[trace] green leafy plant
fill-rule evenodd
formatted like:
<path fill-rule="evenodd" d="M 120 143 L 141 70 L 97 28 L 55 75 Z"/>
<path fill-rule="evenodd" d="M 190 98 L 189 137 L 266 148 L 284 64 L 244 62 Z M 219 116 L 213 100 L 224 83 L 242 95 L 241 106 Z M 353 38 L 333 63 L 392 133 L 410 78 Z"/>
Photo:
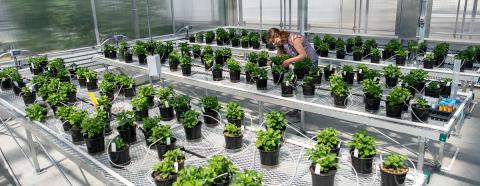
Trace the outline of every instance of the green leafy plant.
<path fill-rule="evenodd" d="M 303 80 L 303 85 L 306 86 L 310 86 L 314 85 L 314 81 L 313 77 L 309 75 L 310 76 L 306 76 Z"/>
<path fill-rule="evenodd" d="M 330 149 L 335 148 L 338 147 L 339 143 L 340 143 L 339 132 L 336 130 L 332 128 L 325 128 L 319 132 L 316 136 L 317 144 L 321 144 L 328 148 L 330 152 Z"/>
<path fill-rule="evenodd" d="M 277 65 L 276 65 L 271 68 L 272 74 L 278 73 L 279 74 L 280 74 L 287 71 L 286 70 L 284 67 Z"/>
<path fill-rule="evenodd" d="M 167 151 L 163 156 L 165 161 L 165 159 L 168 159 L 174 161 L 178 161 L 185 160 L 185 157 L 183 153 L 180 149 L 181 148 L 175 148 L 175 149 Z"/>
<path fill-rule="evenodd" d="M 428 74 L 429 73 L 422 69 L 412 69 L 409 74 L 402 77 L 402 80 L 403 82 L 408 84 L 408 86 L 413 86 L 417 85 L 417 84 L 422 82 L 427 78 Z"/>
<path fill-rule="evenodd" d="M 227 61 L 227 63 L 229 70 L 235 72 L 239 72 L 241 71 L 241 67 L 239 62 L 232 58 L 229 58 Z"/>
<path fill-rule="evenodd" d="M 372 48 L 376 48 L 377 46 L 376 40 L 374 39 L 367 39 L 364 44 L 363 47 L 364 49 L 371 50 Z"/>
<path fill-rule="evenodd" d="M 406 168 L 405 162 L 407 159 L 407 157 L 406 156 L 395 153 L 390 153 L 386 155 L 383 160 L 383 167 L 385 168 L 398 170 L 404 168 Z"/>
<path fill-rule="evenodd" d="M 190 50 L 187 42 L 183 42 L 179 44 L 179 46 L 181 53 L 182 56 L 186 56 L 190 57 Z"/>
<path fill-rule="evenodd" d="M 102 80 L 104 81 L 100 82 L 99 88 L 100 92 L 109 93 L 114 92 L 116 87 L 115 83 L 113 82 Z"/>
<path fill-rule="evenodd" d="M 133 53 L 138 56 L 141 55 L 146 55 L 147 52 L 145 48 L 145 43 L 138 41 L 133 45 Z"/>
<path fill-rule="evenodd" d="M 319 45 L 323 43 L 323 42 L 319 36 L 317 34 L 315 37 L 314 35 L 313 41 L 314 45 L 314 49 L 317 50 L 319 49 Z"/>
<path fill-rule="evenodd" d="M 135 113 L 132 111 L 123 111 L 119 113 L 118 113 L 116 117 L 115 116 L 115 120 L 119 127 L 119 129 L 124 130 L 130 129 L 130 128 L 135 126 Z"/>
<path fill-rule="evenodd" d="M 385 50 L 394 51 L 395 51 L 401 48 L 402 46 L 400 42 L 396 39 L 392 39 L 386 44 L 385 49 Z"/>
<path fill-rule="evenodd" d="M 80 110 L 76 111 L 73 111 L 69 116 L 68 122 L 73 126 L 71 127 L 75 127 L 79 128 L 85 118 L 87 118 L 88 114 L 85 110 Z"/>
<path fill-rule="evenodd" d="M 58 70 L 63 69 L 65 68 L 65 64 L 63 59 L 61 58 L 56 58 L 52 60 L 53 61 L 48 62 L 47 67 L 48 69 L 53 70 Z"/>
<path fill-rule="evenodd" d="M 46 101 L 49 105 L 55 107 L 53 106 L 58 106 L 63 104 L 67 102 L 68 100 L 67 95 L 62 93 L 54 93 L 49 95 Z"/>
<path fill-rule="evenodd" d="M 224 133 L 229 136 L 239 136 L 241 135 L 241 131 L 240 127 L 239 127 L 236 125 L 231 123 L 227 123 L 229 124 L 226 124 L 224 129 Z"/>
<path fill-rule="evenodd" d="M 310 59 L 306 57 L 307 58 L 305 58 L 301 61 L 300 61 L 293 63 L 294 65 L 294 69 L 301 70 L 306 70 L 311 67 L 311 63 L 312 63 Z"/>
<path fill-rule="evenodd" d="M 116 137 L 118 138 L 116 138 L 111 142 L 114 143 L 117 151 L 119 151 L 123 150 L 126 146 L 126 145 L 122 138 Z"/>
<path fill-rule="evenodd" d="M 400 77 L 402 74 L 399 67 L 395 66 L 391 64 L 385 67 L 383 67 L 384 75 L 388 77 Z"/>
<path fill-rule="evenodd" d="M 363 49 L 360 47 L 354 46 L 352 49 L 352 50 L 354 54 L 359 54 L 360 56 L 363 52 Z"/>
<path fill-rule="evenodd" d="M 213 70 L 222 70 L 223 68 L 224 67 L 220 64 L 216 64 L 213 66 Z"/>
<path fill-rule="evenodd" d="M 25 109 L 26 113 L 26 118 L 27 116 L 30 120 L 35 121 L 43 122 L 46 120 L 46 116 L 48 112 L 48 110 L 39 104 L 37 103 L 35 103 L 30 105 Z"/>
<path fill-rule="evenodd" d="M 263 176 L 262 174 L 255 171 L 256 170 L 244 169 L 244 172 L 240 172 L 236 174 L 236 177 L 232 185 L 233 186 L 261 186 L 262 184 L 262 180 Z"/>
<path fill-rule="evenodd" d="M 267 151 L 274 151 L 280 148 L 281 144 L 281 140 L 282 136 L 280 130 L 275 130 L 270 128 L 266 130 L 267 131 L 261 130 L 256 133 L 257 138 L 256 143 L 256 147 L 262 150 Z"/>
<path fill-rule="evenodd" d="M 258 60 L 268 60 L 269 56 L 269 53 L 267 51 L 263 50 L 264 51 L 259 52 L 258 56 Z"/>
<path fill-rule="evenodd" d="M 181 55 L 179 59 L 180 65 L 183 67 L 191 66 L 192 62 L 190 56 L 185 55 Z"/>
<path fill-rule="evenodd" d="M 254 71 L 257 67 L 257 64 L 252 62 L 247 62 L 245 65 L 244 70 L 245 68 L 245 71 L 250 73 Z"/>
<path fill-rule="evenodd" d="M 444 42 L 442 43 L 440 43 L 435 46 L 432 51 L 435 59 L 443 59 L 448 54 L 449 48 L 449 44 Z"/>
<path fill-rule="evenodd" d="M 144 110 L 148 108 L 148 100 L 146 96 L 140 95 L 136 95 L 136 96 L 132 98 L 131 103 L 134 109 L 138 111 L 140 110 Z"/>
<path fill-rule="evenodd" d="M 431 81 L 427 84 L 427 88 L 431 90 L 438 90 L 439 88 L 439 83 L 436 81 Z"/>
<path fill-rule="evenodd" d="M 343 65 L 342 68 L 343 72 L 349 73 L 353 73 L 353 67 L 350 65 Z"/>
<path fill-rule="evenodd" d="M 116 84 L 124 88 L 130 88 L 134 86 L 135 84 L 135 80 L 132 78 L 128 76 L 123 74 L 118 74 L 120 75 L 115 76 L 115 80 Z"/>
<path fill-rule="evenodd" d="M 361 158 L 369 158 L 374 157 L 377 153 L 376 146 L 375 148 L 376 143 L 376 139 L 374 137 L 367 135 L 366 131 L 362 129 L 362 131 L 354 133 L 353 138 L 353 140 L 348 143 L 351 152 L 354 152 L 355 149 L 359 150 L 358 151 L 358 157 Z"/>
<path fill-rule="evenodd" d="M 377 48 L 372 48 L 370 55 L 373 57 L 380 57 L 381 54 L 379 49 Z"/>
<path fill-rule="evenodd" d="M 334 153 L 330 153 L 330 147 L 327 146 L 323 144 L 316 144 L 312 149 L 308 149 L 306 153 L 306 157 L 307 155 L 310 160 L 312 160 L 312 166 L 314 166 L 318 164 L 320 167 L 320 173 L 326 174 L 327 173 L 331 171 L 339 169 L 338 168 L 338 164 L 336 159 L 336 155 Z"/>
<path fill-rule="evenodd" d="M 212 31 L 207 31 L 205 35 L 206 40 L 211 40 L 215 39 L 215 33 Z"/>
<path fill-rule="evenodd" d="M 267 128 L 270 128 L 276 130 L 285 130 L 286 126 L 288 122 L 285 117 L 283 112 L 277 111 L 271 111 L 265 115 L 265 121 Z"/>
<path fill-rule="evenodd" d="M 430 106 L 427 101 L 423 98 L 416 98 L 415 103 L 416 103 L 416 107 L 419 108 L 425 109 L 426 108 L 430 108 Z"/>
<path fill-rule="evenodd" d="M 248 43 L 249 41 L 249 37 L 247 36 L 241 36 L 240 38 L 240 42 L 243 43 Z"/>
<path fill-rule="evenodd" d="M 109 44 L 105 44 L 103 47 L 103 52 L 106 53 L 111 53 L 109 52 L 115 51 L 115 50 L 114 46 L 113 46 Z"/>
<path fill-rule="evenodd" d="M 187 186 L 185 185 L 192 186 L 200 186 L 205 185 L 205 172 L 204 168 L 200 167 L 188 166 L 178 172 L 178 176 L 176 180 L 173 184 L 173 186 Z"/>
<path fill-rule="evenodd" d="M 195 45 L 192 45 L 192 52 L 195 54 L 200 54 L 201 52 L 201 46 L 197 44 L 193 44 Z"/>
<path fill-rule="evenodd" d="M 71 106 L 67 106 L 69 105 L 65 106 L 62 106 L 57 108 L 56 112 L 56 116 L 62 121 L 67 121 L 69 118 L 70 114 L 74 112 L 75 111 L 76 111 L 75 107 Z"/>
<path fill-rule="evenodd" d="M 326 34 L 323 39 L 323 42 L 329 45 L 335 45 L 336 43 L 336 39 L 332 36 L 328 34 Z"/>
<path fill-rule="evenodd" d="M 158 89 L 157 94 L 159 97 L 160 101 L 166 101 L 172 99 L 174 95 L 174 91 L 172 87 L 162 87 Z"/>
<path fill-rule="evenodd" d="M 343 79 L 340 75 L 336 74 L 334 74 L 330 76 L 330 87 L 329 89 L 334 95 L 341 96 L 348 94 L 350 91 L 350 90 L 347 85 L 347 83 L 343 81 Z"/>
<path fill-rule="evenodd" d="M 283 80 L 284 83 L 288 85 L 293 86 L 296 80 L 296 77 L 294 73 L 290 71 L 289 73 L 288 71 L 288 73 Z"/>
<path fill-rule="evenodd" d="M 195 36 L 197 40 L 202 41 L 204 38 L 204 32 L 200 31 L 202 32 L 197 32 Z"/>
<path fill-rule="evenodd" d="M 181 53 L 177 50 L 173 50 L 175 51 L 170 52 L 168 56 L 169 62 L 169 64 L 171 64 L 175 62 L 179 62 L 180 56 L 181 58 Z"/>
<path fill-rule="evenodd" d="M 191 100 L 190 96 L 186 95 L 179 95 L 173 98 L 172 105 L 174 109 L 180 110 L 180 109 L 184 110 L 185 109 L 189 109 L 190 107 L 190 100 Z"/>
<path fill-rule="evenodd" d="M 434 59 L 434 57 L 432 53 L 426 53 L 424 57 L 424 61 L 433 61 Z"/>
<path fill-rule="evenodd" d="M 411 94 L 409 90 L 405 88 L 399 87 L 395 87 L 389 94 L 387 97 L 387 104 L 389 104 L 391 106 L 396 106 L 405 104 L 406 101 L 410 98 Z"/>
<path fill-rule="evenodd" d="M 244 114 L 245 114 L 243 109 L 242 109 L 240 105 L 239 105 L 235 102 L 229 102 L 226 106 L 226 116 L 224 116 L 228 119 L 233 119 L 240 120 L 244 118 Z"/>
<path fill-rule="evenodd" d="M 363 45 L 363 38 L 360 36 L 355 36 L 354 39 L 354 45 L 358 47 L 362 47 Z"/>
<path fill-rule="evenodd" d="M 156 180 L 165 180 L 170 179 L 172 175 L 177 174 L 175 170 L 174 163 L 174 161 L 168 160 L 163 160 L 158 162 L 153 165 L 153 175 Z"/>
<path fill-rule="evenodd" d="M 322 42 L 318 44 L 318 50 L 322 52 L 328 52 L 329 48 L 328 44 L 324 42 Z"/>
<path fill-rule="evenodd" d="M 406 57 L 408 53 L 408 51 L 404 50 L 406 49 L 400 48 L 399 49 L 395 51 L 395 55 L 398 57 Z"/>
<path fill-rule="evenodd" d="M 226 41 L 229 39 L 229 35 L 227 31 L 224 30 L 226 29 L 221 28 L 217 28 L 216 31 L 216 38 L 220 40 L 225 42 Z"/>
<path fill-rule="evenodd" d="M 268 74 L 267 69 L 258 67 L 252 72 L 252 76 L 257 78 L 260 79 L 266 79 L 268 78 Z"/>
<path fill-rule="evenodd" d="M 144 86 L 140 86 L 138 90 L 139 95 L 147 96 L 148 95 L 154 95 L 155 91 L 154 87 L 150 85 L 142 85 Z"/>
<path fill-rule="evenodd" d="M 221 107 L 222 108 L 218 101 L 218 98 L 215 96 L 205 96 L 200 99 L 200 102 L 205 109 L 210 109 L 216 111 L 220 111 Z"/>
<path fill-rule="evenodd" d="M 165 144 L 167 143 L 167 139 L 173 137 L 173 134 L 171 130 L 171 126 L 169 125 L 158 125 L 152 128 L 151 129 L 151 135 L 148 139 L 148 141 L 152 143 Z"/>
<path fill-rule="evenodd" d="M 272 56 L 271 59 L 273 65 L 277 66 L 281 66 L 284 61 L 290 58 L 287 54 L 279 54 L 281 55 Z"/>
<path fill-rule="evenodd" d="M 92 139 L 93 138 L 98 137 L 103 134 L 105 126 L 104 120 L 98 118 L 93 116 L 86 117 L 88 118 L 83 119 L 82 124 L 81 122 L 82 133 L 87 134 L 88 138 Z"/>
<path fill-rule="evenodd" d="M 320 75 L 321 71 L 319 67 L 318 66 L 314 66 L 310 68 L 308 74 L 310 76 Z"/>
<path fill-rule="evenodd" d="M 366 79 L 362 81 L 362 85 L 363 91 L 366 97 L 369 98 L 373 98 L 380 99 L 382 96 L 383 91 L 380 85 L 377 81 L 369 79 Z"/>
<path fill-rule="evenodd" d="M 192 128 L 199 124 L 198 119 L 198 118 L 200 115 L 200 113 L 194 110 L 189 110 L 183 114 L 181 118 L 181 122 L 185 128 Z"/>
<path fill-rule="evenodd" d="M 143 128 L 147 131 L 151 131 L 151 129 L 159 125 L 161 120 L 160 116 L 155 116 L 151 117 L 148 117 L 143 119 Z"/>
<path fill-rule="evenodd" d="M 118 51 L 120 56 L 124 56 L 124 55 L 128 50 L 128 45 L 126 41 L 121 41 L 119 44 Z"/>
<path fill-rule="evenodd" d="M 205 170 L 206 179 L 207 184 L 223 183 L 227 181 L 231 180 L 238 170 L 231 160 L 222 155 L 213 155 L 208 161 L 208 163 Z"/>
<path fill-rule="evenodd" d="M 43 64 L 49 63 L 48 62 L 48 58 L 45 56 L 40 56 L 36 57 L 29 57 L 27 61 L 27 63 L 33 67 L 33 68 L 38 69 Z"/>
<path fill-rule="evenodd" d="M 259 54 L 256 52 L 252 52 L 248 54 L 247 58 L 247 62 L 250 62 L 257 63 L 259 58 Z"/>

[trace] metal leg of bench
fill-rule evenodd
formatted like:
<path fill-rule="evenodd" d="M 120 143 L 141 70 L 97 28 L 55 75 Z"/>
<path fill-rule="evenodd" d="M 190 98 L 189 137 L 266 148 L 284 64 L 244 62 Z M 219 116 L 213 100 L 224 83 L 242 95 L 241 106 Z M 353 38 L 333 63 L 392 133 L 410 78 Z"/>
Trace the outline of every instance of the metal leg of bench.
<path fill-rule="evenodd" d="M 34 143 L 33 138 L 31 132 L 26 129 L 25 128 L 26 132 L 27 140 L 29 146 L 30 154 L 30 155 L 32 159 L 35 170 L 38 174 L 40 172 L 40 168 L 38 160 L 37 153 L 38 153 Z"/>
<path fill-rule="evenodd" d="M 264 112 L 264 105 L 263 101 L 258 101 L 258 117 L 259 119 L 258 123 L 259 125 L 263 122 L 264 118 L 263 114 Z"/>
<path fill-rule="evenodd" d="M 419 136 L 418 139 L 419 151 L 417 165 L 417 170 L 423 170 L 424 161 L 425 155 L 425 143 L 426 141 L 424 137 Z"/>
<path fill-rule="evenodd" d="M 302 110 L 300 112 L 300 118 L 301 122 L 300 131 L 301 132 L 305 134 L 306 128 L 305 113 L 305 112 L 306 111 Z"/>

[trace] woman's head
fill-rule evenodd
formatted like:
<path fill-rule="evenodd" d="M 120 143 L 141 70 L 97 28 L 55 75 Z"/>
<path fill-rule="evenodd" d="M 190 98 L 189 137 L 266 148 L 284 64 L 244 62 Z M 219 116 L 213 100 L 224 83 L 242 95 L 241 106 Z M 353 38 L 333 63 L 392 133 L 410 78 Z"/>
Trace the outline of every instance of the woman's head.
<path fill-rule="evenodd" d="M 289 34 L 289 32 L 284 30 L 281 30 L 277 28 L 270 28 L 268 31 L 268 41 L 276 46 L 279 46 L 287 42 Z"/>

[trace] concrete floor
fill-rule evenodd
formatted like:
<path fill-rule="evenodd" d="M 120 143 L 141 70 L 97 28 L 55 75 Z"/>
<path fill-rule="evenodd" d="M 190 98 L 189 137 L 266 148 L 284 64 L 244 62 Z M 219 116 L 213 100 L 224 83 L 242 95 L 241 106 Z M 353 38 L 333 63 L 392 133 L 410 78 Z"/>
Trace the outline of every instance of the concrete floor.
<path fill-rule="evenodd" d="M 460 135 L 451 137 L 447 141 L 446 151 L 443 166 L 448 167 L 454 154 L 458 146 L 459 150 L 456 159 L 449 170 L 442 171 L 438 171 L 429 166 L 425 166 L 425 170 L 430 170 L 432 174 L 429 185 L 480 185 L 480 159 L 478 156 L 480 149 L 476 143 L 480 140 L 480 126 L 480 110 L 477 106 L 470 118 L 466 120 L 462 129 Z M 35 173 L 34 169 L 28 162 L 4 127 L 0 127 L 0 139 L 1 149 L 5 155 L 21 185 L 68 185 L 59 172 L 52 164 L 41 150 L 39 156 L 40 165 L 42 170 L 39 174 Z M 313 132 L 325 127 L 331 126 L 336 128 L 342 132 L 342 139 L 347 140 L 351 139 L 351 135 L 357 130 L 365 128 L 363 125 L 348 123 L 340 120 L 314 114 L 306 113 L 306 119 L 308 126 L 308 130 Z M 60 153 L 47 147 L 48 152 L 52 155 L 59 165 L 65 172 L 69 180 L 75 185 L 102 185 L 102 183 L 86 172 L 81 170 L 76 164 L 67 159 Z M 369 132 L 377 137 L 380 145 L 395 144 L 378 132 L 381 132 L 390 137 L 403 144 L 416 142 L 417 137 L 403 134 L 392 133 L 386 130 L 377 130 L 370 128 L 366 128 Z M 256 115 L 258 108 L 255 101 L 247 100 L 235 97 L 225 94 L 216 93 L 213 91 L 209 91 L 209 95 L 218 95 L 223 102 L 236 101 L 246 108 L 247 112 L 253 115 Z M 22 147 L 28 152 L 28 147 L 25 142 L 25 130 L 14 120 L 8 122 L 10 128 Z M 205 90 L 194 87 L 177 84 L 171 84 L 175 89 L 190 95 L 205 95 Z M 0 185 L 13 185 L 9 182 L 6 170 L 0 168 Z M 403 148 L 388 147 L 381 150 L 395 150 L 409 155 L 413 161 L 414 156 Z M 434 142 L 428 142 L 428 150 L 431 152 L 437 152 L 438 145 Z M 281 108 L 271 105 L 266 105 L 268 109 L 288 110 L 288 108 Z M 433 161 L 432 154 L 427 152 L 426 161 Z M 414 151 L 418 151 L 418 145 L 407 146 Z M 3 119 L 7 116 L 0 115 Z M 0 110 L 3 114 L 4 110 Z"/>

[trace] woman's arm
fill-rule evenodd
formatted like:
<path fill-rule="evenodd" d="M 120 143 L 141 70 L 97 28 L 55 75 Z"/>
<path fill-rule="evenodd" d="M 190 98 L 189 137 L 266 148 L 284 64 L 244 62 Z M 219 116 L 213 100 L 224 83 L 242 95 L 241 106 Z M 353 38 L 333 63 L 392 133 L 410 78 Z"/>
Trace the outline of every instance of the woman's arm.
<path fill-rule="evenodd" d="M 293 41 L 293 45 L 298 54 L 297 56 L 290 58 L 284 61 L 282 65 L 285 67 L 288 67 L 290 63 L 291 64 L 300 61 L 302 61 L 307 55 L 305 49 L 302 44 L 303 42 L 303 36 L 302 38 L 298 38 Z"/>

